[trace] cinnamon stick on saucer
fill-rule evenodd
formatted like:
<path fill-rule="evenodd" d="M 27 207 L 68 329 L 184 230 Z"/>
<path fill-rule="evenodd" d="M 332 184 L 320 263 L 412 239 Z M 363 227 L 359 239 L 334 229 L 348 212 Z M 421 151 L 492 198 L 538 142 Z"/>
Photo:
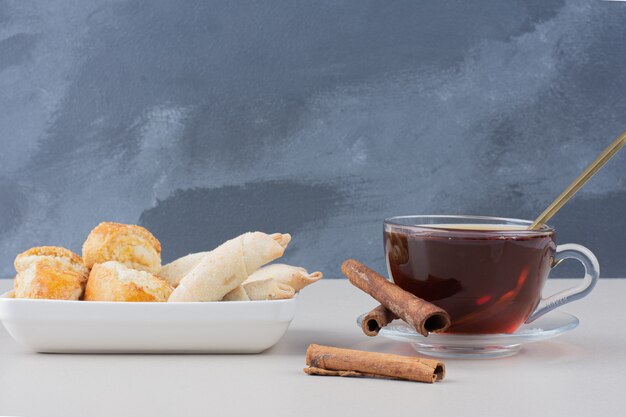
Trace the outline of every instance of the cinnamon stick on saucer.
<path fill-rule="evenodd" d="M 362 320 L 361 325 L 363 332 L 368 336 L 372 337 L 378 335 L 381 329 L 391 322 L 397 318 L 397 317 L 394 313 L 390 311 L 383 305 L 379 305 L 364 316 Z"/>
<path fill-rule="evenodd" d="M 312 375 L 385 378 L 406 380 L 431 383 L 442 380 L 445 375 L 445 363 L 436 360 L 423 358 L 346 349 L 311 344 L 306 351 L 306 363 L 308 367 L 303 372 Z"/>
<path fill-rule="evenodd" d="M 360 262 L 350 258 L 342 264 L 342 271 L 352 284 L 370 295 L 379 302 L 387 309 L 413 327 L 417 332 L 427 337 L 429 332 L 442 332 L 450 326 L 450 317 L 446 311 L 400 288 Z"/>

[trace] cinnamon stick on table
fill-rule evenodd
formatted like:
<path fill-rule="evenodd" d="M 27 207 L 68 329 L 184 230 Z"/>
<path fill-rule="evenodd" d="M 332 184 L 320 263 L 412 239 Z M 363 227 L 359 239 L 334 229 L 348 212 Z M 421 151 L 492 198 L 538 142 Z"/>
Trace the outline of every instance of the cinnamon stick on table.
<path fill-rule="evenodd" d="M 358 261 L 349 258 L 342 265 L 342 271 L 348 278 L 351 283 L 371 296 L 378 301 L 387 309 L 413 327 L 422 335 L 427 336 L 429 332 L 442 332 L 450 326 L 450 317 L 446 311 L 404 290 Z"/>
<path fill-rule="evenodd" d="M 397 318 L 397 317 L 394 313 L 390 311 L 383 305 L 379 305 L 364 316 L 362 320 L 361 325 L 363 332 L 368 336 L 372 337 L 378 335 L 381 329 L 391 322 Z"/>
<path fill-rule="evenodd" d="M 311 375 L 338 376 L 371 377 L 397 379 L 431 383 L 442 380 L 445 376 L 445 363 L 432 359 L 345 349 L 311 344 L 308 348 L 306 354 L 306 363 L 308 367 L 304 368 L 304 372 Z"/>

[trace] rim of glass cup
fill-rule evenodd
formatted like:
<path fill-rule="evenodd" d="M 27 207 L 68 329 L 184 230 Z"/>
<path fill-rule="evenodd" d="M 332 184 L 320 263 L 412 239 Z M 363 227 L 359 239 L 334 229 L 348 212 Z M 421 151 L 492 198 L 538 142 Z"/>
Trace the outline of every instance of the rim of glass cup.
<path fill-rule="evenodd" d="M 424 232 L 440 234 L 469 235 L 483 234 L 488 235 L 513 236 L 530 236 L 548 234 L 555 232 L 555 228 L 547 224 L 542 225 L 540 229 L 534 230 L 523 229 L 503 230 L 492 230 L 466 229 L 450 227 L 454 225 L 453 220 L 459 221 L 459 224 L 487 224 L 521 226 L 529 226 L 534 222 L 530 220 L 511 218 L 487 216 L 463 215 L 404 215 L 386 218 L 383 223 L 386 229 L 389 228 L 397 230 L 400 229 L 409 233 L 419 233 Z M 438 222 L 433 222 L 433 220 L 442 220 Z M 448 227 L 439 226 L 444 225 Z"/>

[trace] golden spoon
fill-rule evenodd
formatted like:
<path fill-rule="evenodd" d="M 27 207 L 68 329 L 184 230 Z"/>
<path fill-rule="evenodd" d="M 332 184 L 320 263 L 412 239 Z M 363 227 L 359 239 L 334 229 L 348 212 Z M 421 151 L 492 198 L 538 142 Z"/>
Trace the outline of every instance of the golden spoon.
<path fill-rule="evenodd" d="M 541 214 L 529 227 L 529 230 L 535 230 L 539 228 L 551 218 L 583 185 L 607 163 L 626 143 L 626 132 L 623 132 L 568 186 Z"/>

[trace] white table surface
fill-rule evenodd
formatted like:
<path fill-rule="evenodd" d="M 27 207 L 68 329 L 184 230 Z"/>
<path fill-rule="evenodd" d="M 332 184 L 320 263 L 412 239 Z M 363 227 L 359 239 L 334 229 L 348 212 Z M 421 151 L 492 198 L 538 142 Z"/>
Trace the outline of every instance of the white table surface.
<path fill-rule="evenodd" d="M 527 345 L 516 357 L 488 360 L 447 360 L 447 379 L 435 384 L 369 379 L 310 376 L 303 373 L 305 350 L 310 343 L 411 355 L 416 353 L 406 344 L 364 336 L 355 324 L 355 317 L 377 304 L 344 280 L 324 280 L 302 291 L 297 315 L 284 338 L 273 348 L 260 355 L 90 355 L 34 354 L 17 345 L 0 325 L 0 415 L 39 417 L 108 416 L 284 416 L 417 416 L 421 415 L 454 416 L 623 416 L 626 409 L 626 280 L 602 280 L 588 298 L 562 308 L 582 319 L 577 329 L 556 339 Z M 549 280 L 546 292 L 573 285 L 575 280 Z M 11 281 L 1 280 L 0 290 L 9 289 Z"/>

